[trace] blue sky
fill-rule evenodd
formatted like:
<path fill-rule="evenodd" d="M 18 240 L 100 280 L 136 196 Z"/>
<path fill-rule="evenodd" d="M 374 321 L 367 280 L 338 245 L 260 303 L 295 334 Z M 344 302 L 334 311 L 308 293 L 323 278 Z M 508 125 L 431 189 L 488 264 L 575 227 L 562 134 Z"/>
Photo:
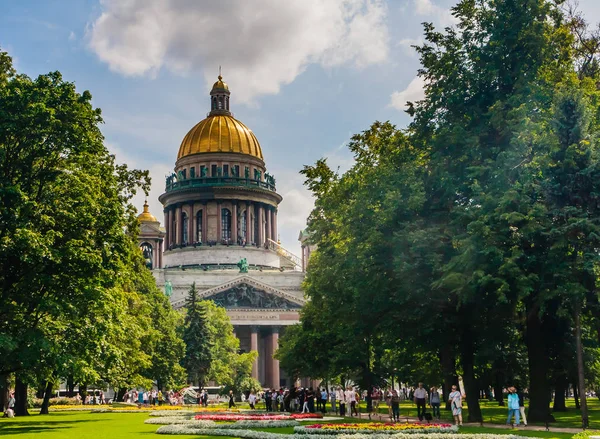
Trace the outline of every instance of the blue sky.
<path fill-rule="evenodd" d="M 173 168 L 180 142 L 190 128 L 208 113 L 208 91 L 222 65 L 224 79 L 231 86 L 231 108 L 237 118 L 251 128 L 260 141 L 268 170 L 277 177 L 278 190 L 285 199 L 280 206 L 279 229 L 283 245 L 299 254 L 297 238 L 313 205 L 310 195 L 304 188 L 298 170 L 324 156 L 334 166 L 346 169 L 352 161 L 345 146 L 352 134 L 365 130 L 374 120 L 389 120 L 401 127 L 410 121 L 402 110 L 405 100 L 419 98 L 420 86 L 415 76 L 420 63 L 410 45 L 420 42 L 423 21 L 431 21 L 439 27 L 453 24 L 449 11 L 455 0 L 171 0 L 3 0 L 0 18 L 0 46 L 12 56 L 18 70 L 32 76 L 58 70 L 81 91 L 90 89 L 95 105 L 103 109 L 105 141 L 120 162 L 150 170 L 154 184 L 149 199 L 152 212 L 161 220 L 163 211 L 157 199 L 164 187 L 164 177 Z M 579 0 L 579 8 L 592 23 L 600 22 L 600 0 Z M 141 206 L 143 198 L 135 200 Z"/>

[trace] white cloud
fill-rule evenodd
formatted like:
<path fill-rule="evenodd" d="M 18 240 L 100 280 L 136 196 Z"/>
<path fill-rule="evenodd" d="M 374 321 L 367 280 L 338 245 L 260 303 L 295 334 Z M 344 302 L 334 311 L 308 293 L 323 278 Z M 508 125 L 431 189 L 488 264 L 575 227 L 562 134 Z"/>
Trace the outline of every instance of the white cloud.
<path fill-rule="evenodd" d="M 421 46 L 424 42 L 423 38 L 404 38 L 398 41 L 397 45 L 402 48 L 402 51 L 407 55 L 413 57 L 417 57 L 417 52 L 413 46 Z"/>
<path fill-rule="evenodd" d="M 386 61 L 388 54 L 388 29 L 385 22 L 387 9 L 383 0 L 235 0 L 208 2 L 192 0 L 167 1 L 163 0 L 102 0 L 103 12 L 88 29 L 89 47 L 114 71 L 131 76 L 155 76 L 163 69 L 183 75 L 202 71 L 207 84 L 214 82 L 218 67 L 222 64 L 225 79 L 236 89 L 236 101 L 249 102 L 257 95 L 278 93 L 281 86 L 292 82 L 311 62 L 327 67 L 349 64 L 359 67 Z"/>
<path fill-rule="evenodd" d="M 392 93 L 391 98 L 390 106 L 396 109 L 401 110 L 405 110 L 407 101 L 416 102 L 414 101 L 422 100 L 425 96 L 424 91 L 424 87 L 425 83 L 423 78 L 419 77 L 415 77 L 404 90 L 400 91 L 396 91 Z"/>
<path fill-rule="evenodd" d="M 74 41 L 76 38 L 76 34 L 72 31 L 70 31 L 68 38 L 69 41 Z"/>
<path fill-rule="evenodd" d="M 456 24 L 457 20 L 451 13 L 449 9 L 440 6 L 432 0 L 413 0 L 416 15 L 422 16 L 427 18 L 427 21 L 432 21 L 435 25 L 439 25 L 445 27 Z"/>

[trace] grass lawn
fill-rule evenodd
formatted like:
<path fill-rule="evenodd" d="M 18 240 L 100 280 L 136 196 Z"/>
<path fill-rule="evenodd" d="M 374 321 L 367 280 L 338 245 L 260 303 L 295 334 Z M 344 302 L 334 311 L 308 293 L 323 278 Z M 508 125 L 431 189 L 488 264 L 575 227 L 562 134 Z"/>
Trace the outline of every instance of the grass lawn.
<path fill-rule="evenodd" d="M 62 412 L 43 416 L 34 415 L 24 418 L 0 419 L 0 435 L 8 438 L 31 439 L 132 439 L 140 438 L 152 439 L 159 425 L 144 424 L 144 420 L 148 418 L 148 413 L 99 413 L 77 412 Z M 573 436 L 568 433 L 562 433 L 470 427 L 463 427 L 460 432 L 467 433 L 518 434 L 524 436 L 531 436 L 548 439 L 569 439 Z M 270 429 L 261 429 L 261 431 L 284 433 L 292 433 L 293 428 L 274 428 Z M 176 438 L 208 438 L 205 436 L 177 435 Z"/>

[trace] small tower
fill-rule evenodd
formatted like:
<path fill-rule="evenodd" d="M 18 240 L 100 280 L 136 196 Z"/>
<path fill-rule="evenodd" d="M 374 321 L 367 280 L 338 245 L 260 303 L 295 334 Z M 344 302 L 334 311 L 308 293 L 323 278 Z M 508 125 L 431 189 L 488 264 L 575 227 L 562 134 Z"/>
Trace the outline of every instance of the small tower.
<path fill-rule="evenodd" d="M 210 115 L 227 115 L 231 116 L 229 104 L 230 94 L 228 86 L 222 79 L 221 73 L 219 67 L 219 72 L 218 81 L 214 83 L 212 89 L 210 93 L 211 101 L 211 110 Z"/>
<path fill-rule="evenodd" d="M 146 265 L 150 270 L 158 268 L 162 268 L 162 254 L 163 240 L 166 232 L 160 227 L 160 223 L 149 211 L 149 207 L 146 200 L 143 207 L 143 211 L 137 218 L 140 223 L 140 232 L 138 236 L 138 242 L 143 253 Z"/>

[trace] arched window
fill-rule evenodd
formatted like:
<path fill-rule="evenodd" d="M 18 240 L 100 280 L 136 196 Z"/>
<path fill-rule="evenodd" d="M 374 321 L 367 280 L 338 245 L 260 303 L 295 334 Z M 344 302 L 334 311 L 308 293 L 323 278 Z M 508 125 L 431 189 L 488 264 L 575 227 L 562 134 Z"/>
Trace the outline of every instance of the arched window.
<path fill-rule="evenodd" d="M 200 209 L 197 213 L 196 218 L 196 242 L 202 243 L 202 228 L 203 224 L 202 223 L 202 216 L 203 211 L 201 210 Z"/>
<path fill-rule="evenodd" d="M 188 242 L 188 217 L 187 213 L 182 211 L 181 217 L 182 225 L 181 223 L 182 231 L 182 244 L 187 246 Z"/>
<path fill-rule="evenodd" d="M 224 207 L 221 211 L 221 215 L 222 225 L 221 223 L 222 240 L 227 241 L 231 240 L 231 220 L 232 218 L 230 210 Z"/>
<path fill-rule="evenodd" d="M 153 269 L 153 250 L 152 245 L 147 242 L 143 242 L 140 247 L 143 253 L 145 264 L 148 269 Z"/>

